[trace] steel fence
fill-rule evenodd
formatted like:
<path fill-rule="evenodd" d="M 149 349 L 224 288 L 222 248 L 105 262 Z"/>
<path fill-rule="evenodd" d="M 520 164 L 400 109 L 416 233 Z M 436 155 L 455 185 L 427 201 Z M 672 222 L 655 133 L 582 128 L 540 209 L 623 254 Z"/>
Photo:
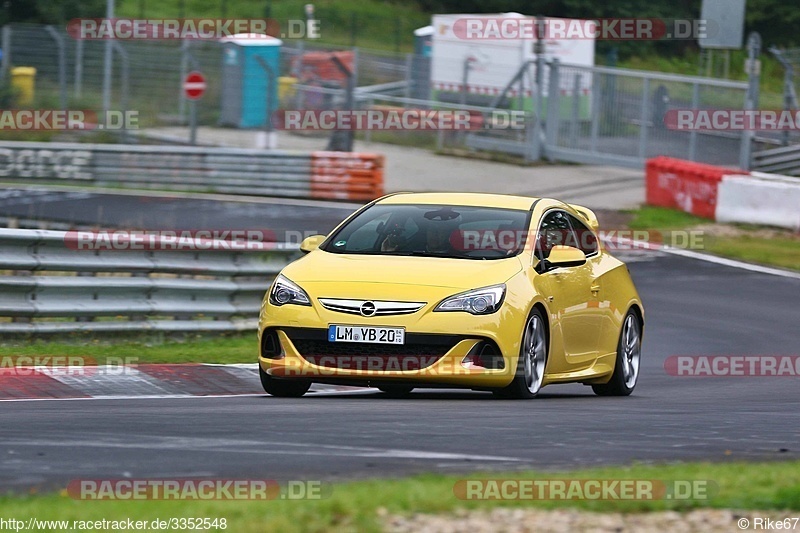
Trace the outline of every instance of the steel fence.
<path fill-rule="evenodd" d="M 537 61 L 520 65 L 522 76 L 509 80 L 506 88 L 486 87 L 477 74 L 466 69 L 464 84 L 436 84 L 430 57 L 317 44 L 312 41 L 287 41 L 281 46 L 278 76 L 284 79 L 277 106 L 284 109 L 341 108 L 351 101 L 360 109 L 389 106 L 407 108 L 482 110 L 522 110 L 525 114 L 525 130 L 489 129 L 473 132 L 363 132 L 360 137 L 365 139 L 466 151 L 504 152 L 530 160 L 545 156 L 552 160 L 627 165 L 641 168 L 648 157 L 665 155 L 716 164 L 749 166 L 751 138 L 738 132 L 673 131 L 664 126 L 663 115 L 672 109 L 744 109 L 748 83 L 614 68 L 542 64 L 542 76 L 535 76 Z M 188 107 L 181 90 L 181 81 L 190 68 L 204 71 L 209 86 L 198 108 L 199 124 L 209 126 L 229 125 L 224 120 L 226 77 L 223 43 L 206 41 L 128 41 L 115 43 L 112 107 L 139 110 L 140 128 L 187 123 Z M 38 107 L 58 107 L 66 92 L 69 107 L 98 109 L 102 100 L 103 42 L 73 40 L 60 28 L 15 24 L 4 27 L 4 68 L 21 65 L 37 67 Z M 348 99 L 346 77 L 329 63 L 331 52 L 337 52 L 352 66 L 355 90 L 352 99 Z M 256 119 L 260 129 L 271 129 L 269 104 Z M 243 85 L 251 82 L 252 72 L 240 80 Z M 316 68 L 319 60 L 329 62 L 323 69 Z M 778 142 L 777 138 L 763 140 L 768 144 Z"/>
<path fill-rule="evenodd" d="M 299 253 L 296 246 L 276 245 L 268 251 L 242 249 L 203 251 L 161 250 L 155 251 L 111 250 L 83 250 L 69 244 L 74 243 L 77 235 L 58 231 L 0 229 L 0 292 L 4 295 L 0 304 L 0 333 L 50 333 L 84 331 L 108 332 L 153 330 L 158 331 L 233 331 L 254 329 L 263 296 L 273 277 Z"/>
<path fill-rule="evenodd" d="M 147 189 L 210 192 L 312 198 L 370 200 L 383 195 L 383 156 L 375 154 L 312 152 L 223 148 L 108 144 L 0 142 L 0 181 L 54 183 Z"/>
<path fill-rule="evenodd" d="M 690 110 L 743 109 L 748 83 L 614 68 L 561 65 L 556 61 L 548 65 L 547 82 L 549 86 L 546 111 L 546 153 L 549 158 L 585 163 L 602 161 L 611 164 L 638 167 L 643 166 L 646 159 L 661 155 L 712 164 L 739 166 L 743 132 L 718 132 L 678 131 L 667 128 L 665 117 L 670 110 Z"/>

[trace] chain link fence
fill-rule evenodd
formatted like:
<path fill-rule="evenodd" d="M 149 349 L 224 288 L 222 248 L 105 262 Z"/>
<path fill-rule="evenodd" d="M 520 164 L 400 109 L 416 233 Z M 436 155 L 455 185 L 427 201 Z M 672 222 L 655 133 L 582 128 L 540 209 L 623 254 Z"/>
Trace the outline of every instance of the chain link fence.
<path fill-rule="evenodd" d="M 496 68 L 492 60 L 476 65 L 450 65 L 465 74 L 462 83 L 439 84 L 429 57 L 344 46 L 322 45 L 312 40 L 285 40 L 279 50 L 274 74 L 281 79 L 278 100 L 271 104 L 259 69 L 243 70 L 239 80 L 227 68 L 226 44 L 209 41 L 130 41 L 115 41 L 111 77 L 111 109 L 138 111 L 140 129 L 188 124 L 190 107 L 182 94 L 182 79 L 191 70 L 203 71 L 208 87 L 197 107 L 200 126 L 238 126 L 224 117 L 241 112 L 231 108 L 231 92 L 246 86 L 264 86 L 245 98 L 268 100 L 258 111 L 254 122 L 240 127 L 271 129 L 267 116 L 278 109 L 336 109 L 351 105 L 356 109 L 416 109 L 463 110 L 482 115 L 484 124 L 492 125 L 492 113 L 498 109 L 522 112 L 525 128 L 442 132 L 420 131 L 359 131 L 356 138 L 456 151 L 502 153 L 530 161 L 544 156 L 556 160 L 641 166 L 647 157 L 664 155 L 723 165 L 739 165 L 744 144 L 741 132 L 672 131 L 664 126 L 664 114 L 671 109 L 744 109 L 747 83 L 613 68 L 543 64 L 541 80 L 535 75 L 536 61 L 520 66 L 520 74 L 504 87 L 489 87 L 479 81 L 487 76 L 478 69 Z M 3 27 L 3 76 L 6 81 L 13 66 L 36 67 L 36 99 L 32 106 L 40 108 L 102 109 L 105 41 L 74 40 L 61 28 L 13 23 Z M 348 76 L 331 61 L 334 54 L 353 74 L 353 94 L 348 96 Z M 307 133 L 321 138 L 330 136 L 330 132 Z"/>

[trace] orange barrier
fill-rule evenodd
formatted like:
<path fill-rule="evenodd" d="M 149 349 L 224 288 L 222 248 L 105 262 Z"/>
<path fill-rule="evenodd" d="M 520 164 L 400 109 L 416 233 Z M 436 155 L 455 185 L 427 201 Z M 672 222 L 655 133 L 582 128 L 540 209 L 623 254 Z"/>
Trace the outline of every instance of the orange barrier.
<path fill-rule="evenodd" d="M 679 209 L 698 216 L 711 219 L 715 218 L 718 185 L 723 175 L 743 172 L 721 167 L 661 156 L 646 161 L 646 204 Z"/>
<path fill-rule="evenodd" d="M 383 178 L 384 156 L 379 154 L 319 151 L 311 153 L 311 173 L 310 194 L 312 198 L 342 199 L 355 200 L 371 200 L 384 195 L 384 182 Z"/>
<path fill-rule="evenodd" d="M 354 62 L 354 55 L 352 51 L 342 51 L 338 52 L 308 52 L 299 57 L 294 60 L 294 70 L 298 73 L 297 76 L 302 84 L 306 84 L 314 81 L 319 82 L 337 82 L 343 86 L 346 82 L 347 76 L 336 65 L 332 59 L 335 55 L 352 73 Z"/>

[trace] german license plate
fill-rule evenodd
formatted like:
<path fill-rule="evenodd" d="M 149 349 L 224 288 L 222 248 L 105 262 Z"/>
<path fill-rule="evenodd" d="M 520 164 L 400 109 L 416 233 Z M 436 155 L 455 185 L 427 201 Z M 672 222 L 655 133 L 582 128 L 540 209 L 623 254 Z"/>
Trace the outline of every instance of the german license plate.
<path fill-rule="evenodd" d="M 352 342 L 365 343 L 388 344 L 395 344 L 400 345 L 404 344 L 405 328 L 379 327 L 340 325 L 330 325 L 328 331 L 328 338 L 329 342 Z"/>

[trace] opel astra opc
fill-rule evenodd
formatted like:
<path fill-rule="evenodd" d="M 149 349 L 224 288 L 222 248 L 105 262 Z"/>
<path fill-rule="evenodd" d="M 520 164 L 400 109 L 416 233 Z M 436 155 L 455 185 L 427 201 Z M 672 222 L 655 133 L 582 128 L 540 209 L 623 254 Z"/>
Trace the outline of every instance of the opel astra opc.
<path fill-rule="evenodd" d="M 313 382 L 376 387 L 388 394 L 402 397 L 416 387 L 452 387 L 491 391 L 505 398 L 534 398 L 544 385 L 572 382 L 587 384 L 599 395 L 630 395 L 638 381 L 644 320 L 644 308 L 625 264 L 611 255 L 597 237 L 598 222 L 592 210 L 552 199 L 486 194 L 404 193 L 385 196 L 359 209 L 326 236 L 309 236 L 300 246 L 305 255 L 281 270 L 264 297 L 259 324 L 259 367 L 263 387 L 270 395 L 296 397 L 305 394 Z"/>

